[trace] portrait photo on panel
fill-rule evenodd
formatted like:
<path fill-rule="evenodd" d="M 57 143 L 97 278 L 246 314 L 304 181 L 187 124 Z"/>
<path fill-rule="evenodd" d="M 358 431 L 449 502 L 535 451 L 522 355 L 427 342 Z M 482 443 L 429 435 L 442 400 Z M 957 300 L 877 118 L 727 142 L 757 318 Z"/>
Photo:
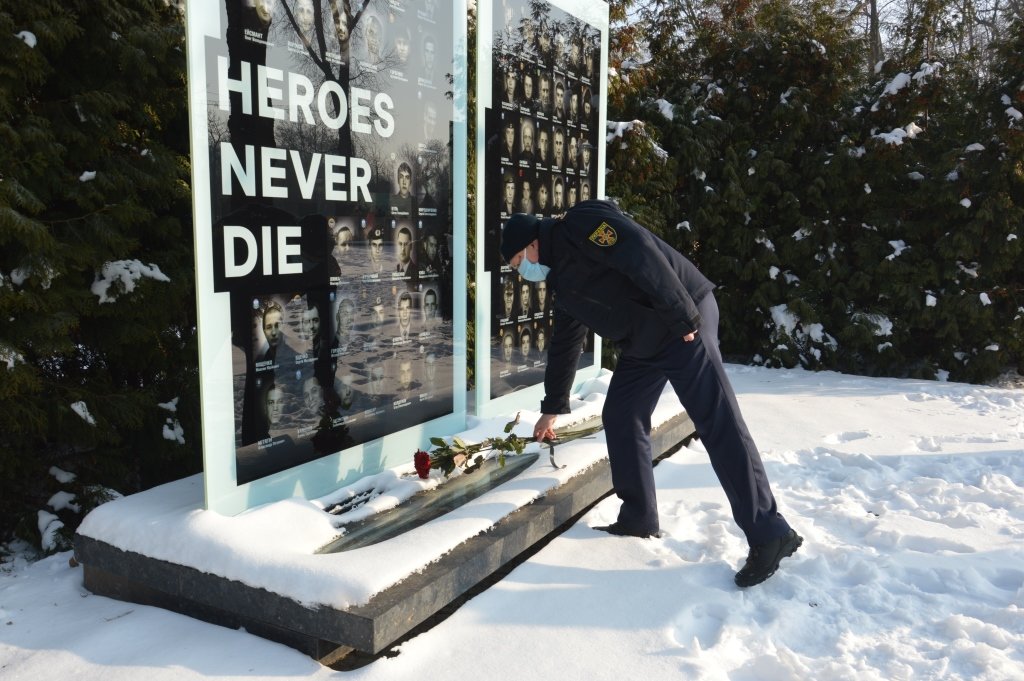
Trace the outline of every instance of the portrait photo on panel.
<path fill-rule="evenodd" d="M 368 272 L 371 276 L 378 276 L 392 269 L 388 266 L 385 244 L 388 230 L 381 226 L 374 226 L 369 229 L 366 236 L 367 253 L 369 269 Z"/>
<path fill-rule="evenodd" d="M 532 110 L 536 108 L 536 70 L 528 66 L 523 69 L 522 76 L 522 93 L 520 102 L 520 106 Z"/>
<path fill-rule="evenodd" d="M 565 200 L 565 193 L 564 178 L 561 176 L 556 176 L 553 178 L 552 201 L 552 205 L 551 212 L 552 216 L 560 216 L 566 211 Z"/>
<path fill-rule="evenodd" d="M 538 122 L 537 132 L 536 153 L 536 158 L 537 166 L 544 167 L 551 165 L 551 132 L 548 124 L 544 122 Z"/>
<path fill-rule="evenodd" d="M 422 308 L 421 312 L 422 318 L 422 322 L 425 328 L 432 328 L 440 321 L 439 310 L 439 294 L 437 288 L 427 287 L 422 291 Z"/>
<path fill-rule="evenodd" d="M 566 119 L 566 88 L 564 79 L 561 77 L 557 77 L 554 82 L 553 113 L 553 117 L 557 120 L 564 122 Z"/>
<path fill-rule="evenodd" d="M 502 297 L 501 320 L 510 320 L 514 318 L 516 294 L 516 284 L 514 278 L 510 275 L 503 276 L 502 287 Z"/>
<path fill-rule="evenodd" d="M 519 180 L 518 201 L 517 212 L 531 214 L 535 213 L 532 186 L 533 182 L 532 177 L 532 173 L 522 173 Z"/>
<path fill-rule="evenodd" d="M 367 12 L 361 18 L 357 26 L 355 35 L 358 46 L 360 48 L 359 59 L 365 65 L 375 68 L 383 64 L 384 60 L 384 24 L 378 15 L 373 12 Z"/>
<path fill-rule="evenodd" d="M 519 152 L 517 157 L 521 166 L 529 167 L 533 163 L 535 156 L 535 149 L 534 145 L 536 133 L 535 121 L 531 118 L 525 116 L 520 119 Z"/>
<path fill-rule="evenodd" d="M 437 277 L 441 271 L 441 264 L 439 248 L 439 240 L 436 230 L 422 225 L 420 220 L 421 225 L 417 244 L 419 275 L 421 279 Z"/>
<path fill-rule="evenodd" d="M 538 176 L 536 194 L 535 214 L 545 217 L 549 215 L 550 209 L 550 193 L 547 182 Z"/>
<path fill-rule="evenodd" d="M 529 326 L 525 326 L 520 333 L 519 342 L 519 361 L 525 363 L 531 360 L 532 356 L 532 350 L 533 342 L 532 333 Z"/>
<path fill-rule="evenodd" d="M 503 77 L 502 104 L 507 108 L 511 108 L 517 106 L 519 102 L 518 91 L 518 73 L 517 64 L 513 63 L 509 63 L 506 67 Z"/>
<path fill-rule="evenodd" d="M 303 297 L 304 303 L 300 310 L 299 334 L 305 355 L 311 360 L 319 357 L 322 349 L 321 320 L 321 304 L 315 301 L 310 297 Z"/>
<path fill-rule="evenodd" d="M 253 353 L 257 371 L 264 369 L 293 369 L 296 363 L 296 358 L 302 351 L 297 331 L 297 321 L 291 316 L 295 313 L 286 296 L 277 296 L 253 300 Z"/>
<path fill-rule="evenodd" d="M 533 295 L 532 284 L 525 279 L 521 279 L 518 284 L 519 288 L 519 320 L 524 321 L 528 319 L 532 313 Z"/>
<path fill-rule="evenodd" d="M 516 157 L 517 117 L 506 115 L 502 124 L 501 153 L 502 158 L 510 161 Z"/>
<path fill-rule="evenodd" d="M 403 160 L 396 167 L 391 200 L 391 214 L 407 216 L 411 214 L 413 206 L 413 167 L 409 162 Z"/>
<path fill-rule="evenodd" d="M 566 132 L 562 126 L 556 125 L 553 129 L 553 141 L 552 146 L 553 150 L 552 165 L 555 169 L 565 169 Z"/>
<path fill-rule="evenodd" d="M 397 320 L 396 331 L 394 338 L 394 342 L 407 342 L 413 339 L 413 336 L 418 333 L 418 328 L 414 329 L 413 310 L 413 294 L 406 290 L 399 293 L 395 299 L 395 316 Z"/>
<path fill-rule="evenodd" d="M 501 179 L 502 197 L 501 212 L 504 217 L 508 217 L 517 212 L 515 200 L 516 192 L 516 178 L 512 171 L 509 170 L 504 173 Z"/>
<path fill-rule="evenodd" d="M 539 92 L 537 101 L 536 110 L 537 114 L 543 117 L 550 117 L 553 112 L 553 93 L 554 93 L 552 76 L 546 72 L 541 72 L 539 76 Z"/>
<path fill-rule="evenodd" d="M 421 69 L 418 81 L 421 86 L 434 87 L 437 76 L 436 69 L 437 41 L 434 35 L 430 33 L 425 33 L 422 38 L 420 45 L 420 59 Z"/>
<path fill-rule="evenodd" d="M 332 358 L 350 354 L 361 347 L 361 341 L 356 328 L 358 312 L 357 304 L 352 297 L 337 297 L 334 309 L 334 322 L 335 336 L 331 344 Z"/>

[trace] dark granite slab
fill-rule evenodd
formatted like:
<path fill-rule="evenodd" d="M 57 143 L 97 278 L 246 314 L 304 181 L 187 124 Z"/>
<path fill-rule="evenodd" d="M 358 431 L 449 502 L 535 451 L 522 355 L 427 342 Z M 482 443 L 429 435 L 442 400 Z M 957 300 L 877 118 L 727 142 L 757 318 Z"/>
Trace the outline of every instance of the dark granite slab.
<path fill-rule="evenodd" d="M 98 539 L 76 535 L 75 553 L 84 570 L 86 588 L 95 593 L 127 601 L 160 607 L 231 628 L 243 627 L 249 632 L 293 647 L 328 665 L 353 651 L 374 654 L 387 648 L 505 566 L 567 524 L 612 491 L 610 473 L 606 458 L 529 505 L 503 518 L 491 530 L 471 538 L 423 570 L 373 597 L 367 604 L 347 609 L 308 607 L 289 598 L 222 577 L 120 549 Z M 675 448 L 695 434 L 691 420 L 683 413 L 660 426 L 652 434 L 653 451 L 659 456 Z"/>

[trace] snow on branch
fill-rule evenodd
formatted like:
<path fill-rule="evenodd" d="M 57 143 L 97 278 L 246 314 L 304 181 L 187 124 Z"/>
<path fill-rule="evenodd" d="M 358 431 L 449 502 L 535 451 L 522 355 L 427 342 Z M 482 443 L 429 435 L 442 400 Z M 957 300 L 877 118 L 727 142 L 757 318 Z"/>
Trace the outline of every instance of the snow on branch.
<path fill-rule="evenodd" d="M 663 160 L 668 158 L 668 152 L 657 144 L 647 133 L 644 122 L 639 120 L 634 120 L 627 122 L 608 121 L 607 128 L 608 132 L 606 138 L 606 143 L 610 145 L 615 139 L 620 139 L 619 148 L 626 149 L 630 147 L 627 137 L 627 133 L 632 132 L 640 136 L 640 138 L 650 144 L 654 153 L 658 158 Z"/>
<path fill-rule="evenodd" d="M 174 441 L 180 444 L 185 444 L 184 431 L 178 419 L 168 418 L 162 428 L 162 434 L 163 438 L 170 441 Z"/>
<path fill-rule="evenodd" d="M 879 139 L 888 144 L 898 146 L 902 144 L 905 139 L 913 139 L 924 130 L 915 123 L 913 121 L 903 128 L 895 128 L 889 132 L 877 133 L 872 135 L 873 138 Z"/>
<path fill-rule="evenodd" d="M 14 349 L 8 346 L 0 345 L 0 365 L 6 365 L 7 370 L 12 370 L 16 364 L 24 363 L 24 357 Z"/>
<path fill-rule="evenodd" d="M 27 46 L 31 48 L 35 48 L 37 44 L 37 38 L 34 33 L 26 30 L 23 30 L 15 34 L 15 36 L 23 41 Z"/>
<path fill-rule="evenodd" d="M 938 62 L 929 63 L 924 61 L 919 70 L 912 76 L 905 72 L 901 72 L 895 75 L 889 82 L 883 90 L 879 98 L 871 107 L 871 111 L 878 111 L 883 98 L 894 96 L 915 81 L 920 85 L 925 84 L 929 78 L 937 74 L 943 65 Z"/>
<path fill-rule="evenodd" d="M 70 405 L 71 409 L 83 419 L 87 423 L 94 426 L 96 425 L 95 419 L 91 414 L 86 403 L 83 401 L 77 401 Z"/>
<path fill-rule="evenodd" d="M 100 303 L 111 303 L 116 301 L 116 296 L 108 294 L 110 287 L 115 283 L 120 283 L 124 293 L 129 293 L 134 290 L 136 282 L 144 277 L 164 282 L 170 282 L 169 278 L 161 272 L 158 266 L 154 264 L 146 265 L 137 260 L 121 260 L 108 262 L 103 265 L 101 272 L 91 286 L 91 291 L 98 296 Z"/>
<path fill-rule="evenodd" d="M 41 538 L 41 548 L 45 551 L 52 551 L 59 549 L 59 538 L 58 531 L 64 527 L 63 522 L 55 515 L 44 510 L 38 510 L 38 527 Z"/>
<path fill-rule="evenodd" d="M 659 111 L 663 117 L 670 121 L 674 119 L 674 105 L 662 98 L 660 98 L 654 101 L 658 107 Z"/>

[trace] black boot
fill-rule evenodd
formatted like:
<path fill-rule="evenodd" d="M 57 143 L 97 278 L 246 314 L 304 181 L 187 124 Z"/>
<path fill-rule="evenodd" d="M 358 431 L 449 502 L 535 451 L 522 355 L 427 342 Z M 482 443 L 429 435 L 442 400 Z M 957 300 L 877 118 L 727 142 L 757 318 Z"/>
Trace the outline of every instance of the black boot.
<path fill-rule="evenodd" d="M 626 527 L 617 522 L 612 524 L 604 526 L 594 526 L 593 529 L 600 531 L 606 532 L 613 535 L 622 536 L 629 536 L 643 538 L 660 537 L 661 535 L 659 531 L 649 532 L 641 530 L 634 530 Z"/>
<path fill-rule="evenodd" d="M 745 564 L 735 576 L 735 583 L 740 587 L 749 587 L 763 582 L 774 574 L 783 558 L 790 556 L 802 545 L 804 539 L 791 529 L 787 534 L 777 539 L 755 546 L 751 547 Z"/>

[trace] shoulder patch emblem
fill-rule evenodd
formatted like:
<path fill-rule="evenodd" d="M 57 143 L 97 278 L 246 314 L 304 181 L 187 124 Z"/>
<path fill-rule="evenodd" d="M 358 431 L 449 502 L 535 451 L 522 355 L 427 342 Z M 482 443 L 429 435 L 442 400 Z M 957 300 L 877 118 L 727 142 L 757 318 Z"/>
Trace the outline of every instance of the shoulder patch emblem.
<path fill-rule="evenodd" d="M 593 232 L 588 238 L 592 242 L 601 247 L 608 247 L 617 244 L 617 234 L 614 229 L 606 222 L 602 222 Z"/>

